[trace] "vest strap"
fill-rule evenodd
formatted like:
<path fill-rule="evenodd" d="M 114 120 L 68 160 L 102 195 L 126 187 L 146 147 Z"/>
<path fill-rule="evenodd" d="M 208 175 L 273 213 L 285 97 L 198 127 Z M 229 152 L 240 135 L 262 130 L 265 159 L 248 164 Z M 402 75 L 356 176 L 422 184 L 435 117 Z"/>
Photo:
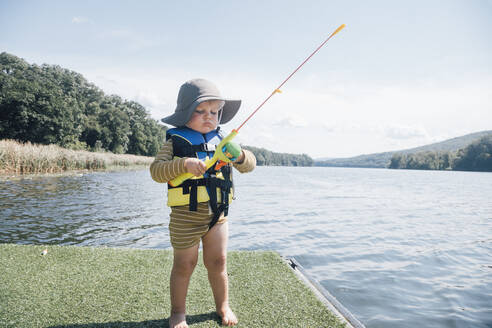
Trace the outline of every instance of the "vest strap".
<path fill-rule="evenodd" d="M 194 152 L 215 152 L 216 146 L 216 145 L 208 143 L 203 143 L 201 144 L 197 145 L 193 145 L 189 146 L 193 149 Z"/>
<path fill-rule="evenodd" d="M 197 198 L 197 187 L 200 186 L 206 186 L 206 179 L 202 178 L 203 179 L 189 179 L 183 182 L 181 185 L 174 187 L 168 184 L 168 188 L 170 189 L 177 188 L 182 188 L 183 190 L 183 194 L 189 194 L 190 196 L 189 210 L 192 211 L 197 211 L 197 205 L 198 207 Z"/>
<path fill-rule="evenodd" d="M 183 188 L 183 194 L 189 194 L 190 196 L 189 211 L 197 211 L 198 202 L 197 201 L 197 187 L 206 185 L 210 200 L 209 201 L 214 217 L 218 211 L 218 218 L 212 226 L 216 223 L 222 212 L 226 215 L 228 214 L 227 208 L 223 208 L 219 213 L 219 207 L 217 203 L 217 188 L 221 188 L 222 204 L 229 204 L 229 198 L 230 188 L 232 188 L 232 181 L 227 181 L 228 177 L 223 173 L 225 180 L 217 178 L 213 175 L 206 178 L 196 179 L 189 179 L 183 182 L 181 185 L 174 187 L 168 184 L 168 189 L 179 188 Z"/>
<path fill-rule="evenodd" d="M 232 187 L 231 174 L 231 169 L 228 165 L 220 169 L 225 179 L 225 180 L 214 178 L 207 180 L 207 188 L 209 191 L 210 204 L 212 211 L 214 215 L 209 225 L 210 230 L 218 221 L 222 213 L 224 213 L 224 217 L 228 215 L 229 201 L 229 194 Z M 217 202 L 217 188 L 215 187 L 220 187 L 221 197 L 222 201 L 220 205 Z"/>

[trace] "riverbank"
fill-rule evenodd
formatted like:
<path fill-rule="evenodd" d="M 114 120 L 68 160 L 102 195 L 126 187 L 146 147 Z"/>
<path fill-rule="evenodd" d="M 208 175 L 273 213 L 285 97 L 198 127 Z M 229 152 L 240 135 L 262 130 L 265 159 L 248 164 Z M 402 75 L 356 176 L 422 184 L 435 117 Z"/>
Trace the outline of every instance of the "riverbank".
<path fill-rule="evenodd" d="M 3 282 L 0 286 L 0 304 L 7 305 L 0 307 L 0 327 L 66 327 L 77 328 L 100 327 L 167 327 L 169 314 L 169 292 L 168 279 L 172 264 L 172 252 L 168 250 L 150 250 L 61 246 L 25 246 L 9 244 L 0 244 L 0 272 Z M 306 285 L 300 281 L 278 254 L 271 252 L 254 252 L 237 251 L 229 253 L 228 267 L 230 284 L 230 302 L 240 321 L 238 327 L 339 327 L 344 326 L 323 304 Z M 188 296 L 188 321 L 191 327 L 220 327 L 220 320 L 214 311 L 214 302 L 203 263 L 199 263 L 191 281 Z M 48 253 L 41 255 L 46 248 Z"/>
<path fill-rule="evenodd" d="M 92 152 L 80 150 L 77 151 L 63 148 L 55 145 L 40 145 L 28 143 L 21 143 L 11 140 L 0 140 L 0 175 L 4 176 L 13 175 L 42 174 L 55 174 L 67 172 L 83 172 L 101 170 L 109 170 L 123 168 L 149 166 L 154 159 L 151 157 L 139 156 L 127 154 L 120 154 Z"/>

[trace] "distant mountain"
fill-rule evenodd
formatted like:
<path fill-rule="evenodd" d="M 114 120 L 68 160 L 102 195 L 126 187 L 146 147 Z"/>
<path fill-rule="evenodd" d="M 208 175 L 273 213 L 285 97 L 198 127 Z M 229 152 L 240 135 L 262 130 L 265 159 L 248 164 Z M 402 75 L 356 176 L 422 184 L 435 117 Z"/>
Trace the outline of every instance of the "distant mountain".
<path fill-rule="evenodd" d="M 492 130 L 488 130 L 465 135 L 440 142 L 418 147 L 404 150 L 363 155 L 347 158 L 338 158 L 327 160 L 315 160 L 314 165 L 317 166 L 342 167 L 353 167 L 376 168 L 386 168 L 388 165 L 393 154 L 397 153 L 406 154 L 428 151 L 456 151 L 465 147 L 484 136 L 492 135 Z"/>

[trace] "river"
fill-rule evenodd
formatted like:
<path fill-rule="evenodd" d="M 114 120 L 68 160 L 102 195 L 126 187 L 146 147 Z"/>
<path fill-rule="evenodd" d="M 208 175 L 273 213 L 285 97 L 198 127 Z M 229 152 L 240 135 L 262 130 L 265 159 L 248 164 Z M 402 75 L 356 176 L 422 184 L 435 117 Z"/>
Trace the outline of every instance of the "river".
<path fill-rule="evenodd" d="M 287 257 L 295 257 L 301 265 L 367 327 L 492 327 L 492 173 L 331 168 L 258 167 L 253 173 L 245 174 L 235 173 L 237 199 L 230 209 L 230 234 L 229 249 L 234 250 L 274 250 Z M 29 178 L 0 181 L 0 243 L 45 244 L 155 248 L 170 248 L 167 226 L 169 210 L 166 206 L 165 185 L 153 182 L 147 170 Z"/>

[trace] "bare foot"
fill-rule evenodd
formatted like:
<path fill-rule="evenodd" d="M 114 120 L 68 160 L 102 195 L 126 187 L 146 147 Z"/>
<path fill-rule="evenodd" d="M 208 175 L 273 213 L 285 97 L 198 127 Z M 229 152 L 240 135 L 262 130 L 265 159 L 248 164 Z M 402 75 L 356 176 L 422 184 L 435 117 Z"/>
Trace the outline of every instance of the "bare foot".
<path fill-rule="evenodd" d="M 172 313 L 170 318 L 169 319 L 169 327 L 172 328 L 188 328 L 188 326 L 186 322 L 186 318 L 185 313 Z"/>
<path fill-rule="evenodd" d="M 227 307 L 222 310 L 218 310 L 217 312 L 218 314 L 222 319 L 222 325 L 225 326 L 233 326 L 237 324 L 238 322 L 238 320 L 236 316 L 232 311 L 228 305 Z"/>

